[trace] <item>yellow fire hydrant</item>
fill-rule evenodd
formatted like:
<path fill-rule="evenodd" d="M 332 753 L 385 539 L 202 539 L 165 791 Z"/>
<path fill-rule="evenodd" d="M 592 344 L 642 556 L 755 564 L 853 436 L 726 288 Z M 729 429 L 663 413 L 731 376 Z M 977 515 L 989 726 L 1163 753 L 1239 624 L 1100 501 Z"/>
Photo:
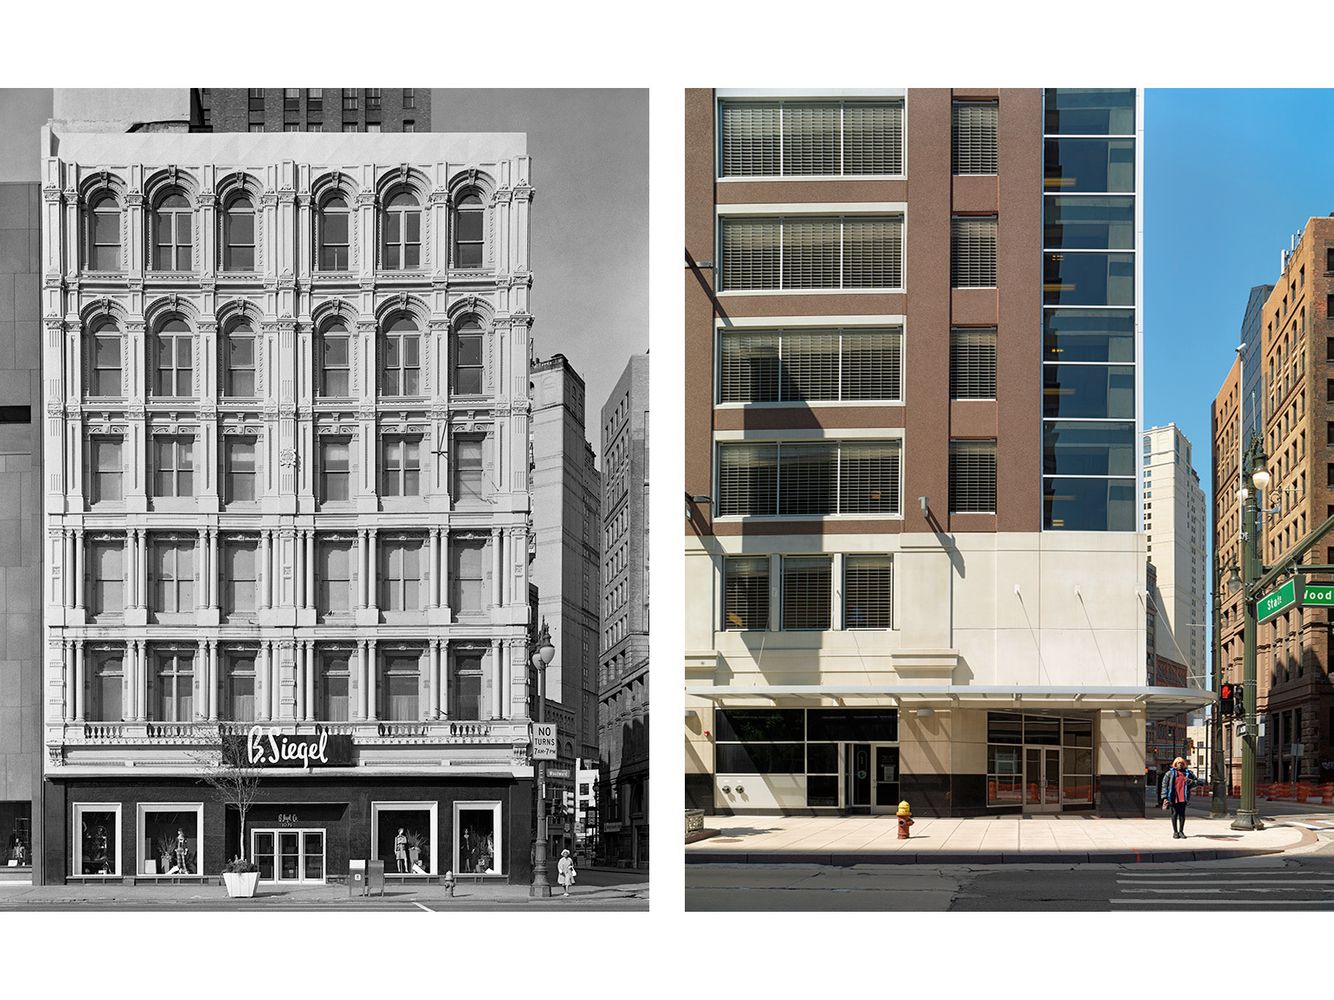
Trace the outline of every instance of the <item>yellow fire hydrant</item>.
<path fill-rule="evenodd" d="M 909 829 L 913 825 L 913 821 L 910 806 L 908 802 L 905 800 L 900 802 L 897 810 L 898 826 L 898 839 L 908 839 L 910 836 Z"/>

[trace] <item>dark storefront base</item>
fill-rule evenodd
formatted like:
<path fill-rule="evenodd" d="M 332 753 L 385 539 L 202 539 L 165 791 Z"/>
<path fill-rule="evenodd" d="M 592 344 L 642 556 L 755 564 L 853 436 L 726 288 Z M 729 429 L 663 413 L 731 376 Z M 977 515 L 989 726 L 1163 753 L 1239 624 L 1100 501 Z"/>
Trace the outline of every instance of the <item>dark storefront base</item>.
<path fill-rule="evenodd" d="M 419 778 L 380 778 L 357 781 L 306 776 L 266 779 L 247 819 L 247 850 L 254 829 L 323 830 L 324 881 L 339 882 L 346 880 L 349 859 L 372 857 L 372 803 L 436 803 L 438 843 L 435 877 L 455 868 L 455 803 L 499 802 L 504 874 L 493 877 L 511 884 L 526 884 L 532 879 L 533 784 L 529 779 L 499 783 L 488 779 L 441 781 Z M 217 881 L 224 863 L 237 853 L 239 818 L 234 809 L 226 808 L 216 791 L 201 782 L 177 779 L 149 779 L 133 782 L 89 779 L 45 782 L 44 882 L 58 885 L 70 879 L 107 882 L 107 878 L 72 872 L 75 841 L 82 832 L 72 828 L 75 803 L 120 804 L 118 847 L 121 881 L 154 881 L 154 877 L 139 875 L 138 804 L 203 803 L 203 821 L 199 847 L 204 880 Z M 379 857 L 388 857 L 386 873 L 394 875 L 392 839 L 386 847 L 387 829 L 382 805 Z"/>
<path fill-rule="evenodd" d="M 951 774 L 917 775 L 901 772 L 900 777 L 900 797 L 909 803 L 913 816 L 932 818 L 962 818 L 988 816 L 1023 815 L 1022 806 L 988 806 L 986 802 L 986 776 L 978 774 Z M 1141 779 L 1135 777 L 1100 775 L 1094 804 L 1066 804 L 1060 811 L 1064 813 L 1090 813 L 1103 818 L 1142 818 L 1145 814 L 1145 801 Z M 713 774 L 687 774 L 685 785 L 686 809 L 702 809 L 713 815 L 749 815 L 822 816 L 851 814 L 851 810 L 802 808 L 777 810 L 767 809 L 737 809 L 713 799 L 714 778 Z"/>

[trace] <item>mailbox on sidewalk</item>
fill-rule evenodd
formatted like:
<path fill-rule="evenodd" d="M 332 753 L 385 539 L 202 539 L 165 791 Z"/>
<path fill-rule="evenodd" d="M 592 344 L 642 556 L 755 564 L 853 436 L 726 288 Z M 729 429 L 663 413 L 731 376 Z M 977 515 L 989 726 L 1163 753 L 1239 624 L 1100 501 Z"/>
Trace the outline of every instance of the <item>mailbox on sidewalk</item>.
<path fill-rule="evenodd" d="M 384 895 L 385 875 L 385 865 L 383 860 L 351 859 L 349 863 L 349 874 L 348 879 L 349 895 L 369 895 L 372 889 L 378 888 L 380 895 Z"/>
<path fill-rule="evenodd" d="M 366 891 L 368 895 L 374 890 L 378 890 L 380 895 L 384 895 L 385 881 L 385 862 L 381 859 L 372 859 L 367 862 L 366 875 Z"/>

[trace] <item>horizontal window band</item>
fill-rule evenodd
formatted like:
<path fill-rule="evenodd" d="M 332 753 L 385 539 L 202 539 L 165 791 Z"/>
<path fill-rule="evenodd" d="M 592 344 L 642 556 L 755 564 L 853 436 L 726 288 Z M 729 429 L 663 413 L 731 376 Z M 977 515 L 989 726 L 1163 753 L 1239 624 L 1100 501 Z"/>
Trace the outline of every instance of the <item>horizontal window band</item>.
<path fill-rule="evenodd" d="M 797 326 L 835 329 L 866 326 L 871 327 L 897 326 L 905 327 L 906 315 L 900 314 L 868 315 L 789 316 L 733 317 L 715 320 L 715 331 L 742 329 L 780 330 L 784 328 Z M 780 291 L 770 294 L 787 294 Z"/>
<path fill-rule="evenodd" d="M 876 202 L 824 203 L 801 202 L 781 204 L 720 204 L 716 206 L 716 214 L 721 217 L 743 215 L 814 217 L 829 216 L 888 215 L 906 216 L 908 202 Z M 793 178 L 780 178 L 788 181 Z"/>

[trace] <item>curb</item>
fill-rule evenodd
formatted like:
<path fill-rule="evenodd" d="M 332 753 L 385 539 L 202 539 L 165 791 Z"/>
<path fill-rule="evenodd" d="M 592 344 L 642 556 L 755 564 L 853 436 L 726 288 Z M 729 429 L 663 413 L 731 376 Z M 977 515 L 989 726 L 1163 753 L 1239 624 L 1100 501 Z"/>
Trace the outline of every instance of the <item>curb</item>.
<path fill-rule="evenodd" d="M 916 865 L 1100 864 L 1164 863 L 1194 861 L 1214 861 L 1280 855 L 1292 848 L 1279 849 L 1174 851 L 1166 852 L 1008 852 L 978 853 L 949 852 L 911 853 L 903 852 L 881 853 L 837 853 L 686 851 L 686 864 L 801 864 L 843 867 L 859 865 Z"/>

